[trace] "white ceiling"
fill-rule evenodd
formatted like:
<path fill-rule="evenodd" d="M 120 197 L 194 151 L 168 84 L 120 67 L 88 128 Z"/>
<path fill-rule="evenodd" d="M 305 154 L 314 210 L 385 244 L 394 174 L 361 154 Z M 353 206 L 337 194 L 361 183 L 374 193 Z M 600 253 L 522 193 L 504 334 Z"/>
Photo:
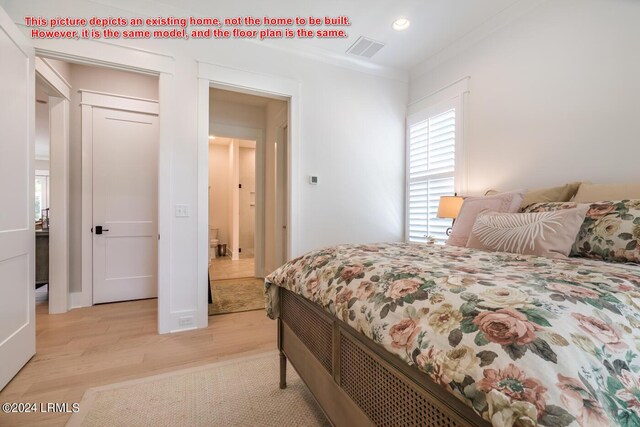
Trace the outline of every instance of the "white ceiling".
<path fill-rule="evenodd" d="M 298 51 L 312 51 L 320 55 L 325 54 L 332 57 L 355 58 L 344 52 L 362 35 L 387 44 L 370 61 L 375 64 L 402 70 L 408 70 L 437 53 L 487 22 L 491 20 L 493 25 L 500 25 L 496 17 L 519 2 L 531 0 L 333 0 L 313 1 L 309 0 L 227 1 L 195 0 L 152 0 L 155 2 L 190 11 L 199 15 L 219 18 L 250 15 L 258 17 L 266 16 L 273 17 L 339 16 L 344 15 L 349 17 L 352 25 L 346 28 L 350 37 L 343 39 L 275 39 L 262 42 Z M 407 17 L 411 22 L 411 26 L 403 32 L 394 31 L 390 26 L 397 17 Z"/>

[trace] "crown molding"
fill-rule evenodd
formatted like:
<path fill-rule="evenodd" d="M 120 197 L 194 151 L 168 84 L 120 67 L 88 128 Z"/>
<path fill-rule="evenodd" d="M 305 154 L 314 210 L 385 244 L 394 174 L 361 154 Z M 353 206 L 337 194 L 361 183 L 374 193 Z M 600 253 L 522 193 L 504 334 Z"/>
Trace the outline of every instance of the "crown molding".
<path fill-rule="evenodd" d="M 436 53 L 432 55 L 415 66 L 410 70 L 410 80 L 414 80 L 430 72 L 437 67 L 461 54 L 461 53 L 495 33 L 511 24 L 518 19 L 526 15 L 536 8 L 550 0 L 520 0 L 496 14 L 474 29 L 467 33 Z"/>
<path fill-rule="evenodd" d="M 409 82 L 409 71 L 381 65 L 347 56 L 341 53 L 336 53 L 312 46 L 306 46 L 302 50 L 299 45 L 290 47 L 279 45 L 274 42 L 262 41 L 247 39 L 240 40 L 240 42 L 254 45 L 287 53 L 295 56 L 304 57 L 316 61 L 376 76 L 407 83 Z M 176 15 L 186 14 L 197 16 L 202 14 L 192 10 L 165 5 L 145 0 L 137 3 L 141 6 L 137 8 L 123 5 L 119 0 L 87 0 L 92 3 L 126 12 L 132 13 L 138 16 L 155 16 L 159 14 Z"/>

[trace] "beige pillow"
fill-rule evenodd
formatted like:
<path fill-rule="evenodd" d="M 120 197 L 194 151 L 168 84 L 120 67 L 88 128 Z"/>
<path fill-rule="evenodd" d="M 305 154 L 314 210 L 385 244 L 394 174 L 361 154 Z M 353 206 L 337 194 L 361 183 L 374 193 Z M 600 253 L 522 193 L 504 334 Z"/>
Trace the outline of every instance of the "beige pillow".
<path fill-rule="evenodd" d="M 489 251 L 506 252 L 555 258 L 564 258 L 568 256 L 582 225 L 589 205 L 581 205 L 576 208 L 536 213 L 510 213 L 482 212 L 476 219 L 466 247 Z"/>
<path fill-rule="evenodd" d="M 532 190 L 525 193 L 524 200 L 522 204 L 523 208 L 534 203 L 559 202 L 563 202 L 570 201 L 575 195 L 581 184 L 580 182 L 575 182 L 573 183 L 569 183 L 562 186 Z"/>
<path fill-rule="evenodd" d="M 619 200 L 640 199 L 640 184 L 591 184 L 583 183 L 580 187 L 573 201 L 580 203 L 588 203 L 613 200 Z"/>
<path fill-rule="evenodd" d="M 496 195 L 480 197 L 471 197 L 465 198 L 457 218 L 454 224 L 451 235 L 447 241 L 447 245 L 465 247 L 477 216 L 481 211 L 488 210 L 498 212 L 517 212 L 521 205 L 523 198 L 524 190 L 512 192 L 502 193 Z"/>
<path fill-rule="evenodd" d="M 564 202 L 569 201 L 574 197 L 582 182 L 575 182 L 573 183 L 569 183 L 562 186 L 538 189 L 527 191 L 524 195 L 524 199 L 521 208 L 523 209 L 528 206 L 535 203 L 558 202 Z M 488 190 L 484 195 L 492 195 L 499 194 L 499 192 L 495 190 Z"/>

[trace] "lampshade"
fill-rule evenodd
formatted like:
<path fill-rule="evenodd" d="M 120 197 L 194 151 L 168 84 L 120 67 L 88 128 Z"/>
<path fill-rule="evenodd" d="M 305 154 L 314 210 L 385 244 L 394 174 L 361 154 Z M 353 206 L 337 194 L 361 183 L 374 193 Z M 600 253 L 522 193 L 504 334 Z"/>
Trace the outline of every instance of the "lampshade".
<path fill-rule="evenodd" d="M 440 199 L 437 215 L 437 217 L 442 218 L 457 218 L 459 212 L 463 202 L 463 197 L 457 196 L 441 196 Z"/>

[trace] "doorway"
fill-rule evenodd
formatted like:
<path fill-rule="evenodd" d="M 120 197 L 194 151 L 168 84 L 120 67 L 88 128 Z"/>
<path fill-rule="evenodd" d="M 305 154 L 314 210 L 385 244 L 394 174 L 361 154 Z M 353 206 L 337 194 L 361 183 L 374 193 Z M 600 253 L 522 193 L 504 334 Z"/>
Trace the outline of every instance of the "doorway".
<path fill-rule="evenodd" d="M 61 313 L 73 308 L 86 307 L 99 303 L 157 297 L 157 249 L 158 101 L 158 77 L 150 75 L 47 58 L 36 57 L 36 137 L 34 191 L 34 213 L 36 221 L 36 283 L 38 300 L 45 303 L 49 299 L 49 313 Z"/>
<path fill-rule="evenodd" d="M 35 63 L 35 148 L 34 199 L 35 237 L 35 274 L 36 300 L 39 310 L 53 314 L 66 312 L 68 308 L 68 244 L 68 194 L 69 182 L 68 163 L 70 87 L 67 81 L 56 72 L 54 66 L 57 61 L 37 57 Z M 53 223 L 55 227 L 48 227 Z"/>
<path fill-rule="evenodd" d="M 50 200 L 51 196 L 50 187 L 50 125 L 49 102 L 50 97 L 60 96 L 47 82 L 41 75 L 36 74 L 35 109 L 35 163 L 34 192 L 35 242 L 35 297 L 37 306 L 43 306 L 43 310 L 49 311 L 50 262 L 49 257 L 50 250 L 49 246 Z"/>
<path fill-rule="evenodd" d="M 210 192 L 209 201 L 210 247 L 210 259 L 220 262 L 227 260 L 231 261 L 246 260 L 242 263 L 231 263 L 229 268 L 222 268 L 215 274 L 221 278 L 260 276 L 255 267 L 255 254 L 263 252 L 257 243 L 256 224 L 258 218 L 256 214 L 257 203 L 256 190 L 256 141 L 211 136 L 209 156 Z M 264 211 L 260 205 L 259 212 Z"/>
<path fill-rule="evenodd" d="M 286 188 L 282 176 L 286 174 L 286 162 L 278 156 L 278 146 L 282 151 L 287 142 L 284 136 L 288 118 L 288 103 L 284 100 L 266 96 L 256 93 L 248 94 L 211 87 L 209 103 L 210 118 L 209 123 L 209 269 L 211 301 L 209 308 L 209 314 L 219 314 L 257 309 L 264 309 L 263 282 L 264 277 L 283 262 L 287 239 L 280 231 L 286 223 Z"/>

